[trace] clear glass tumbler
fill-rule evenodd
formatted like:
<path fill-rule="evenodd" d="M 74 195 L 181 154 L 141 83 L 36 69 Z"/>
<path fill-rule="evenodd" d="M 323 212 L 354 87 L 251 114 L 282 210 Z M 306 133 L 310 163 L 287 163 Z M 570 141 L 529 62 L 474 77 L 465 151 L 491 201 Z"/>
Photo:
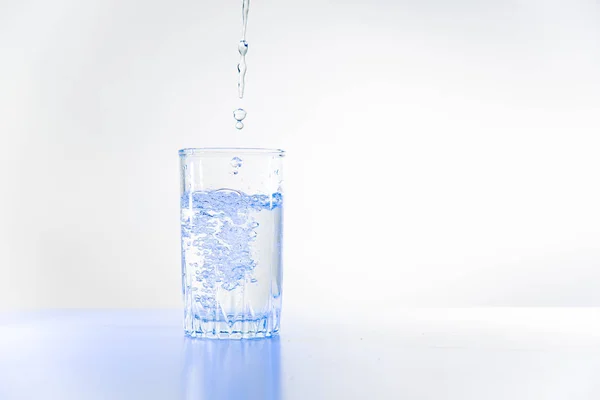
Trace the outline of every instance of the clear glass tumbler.
<path fill-rule="evenodd" d="M 282 289 L 282 211 L 283 207 L 282 178 L 282 163 L 285 151 L 274 149 L 199 148 L 180 150 L 181 178 L 181 233 L 183 293 L 185 306 L 184 317 L 185 334 L 193 337 L 233 339 L 270 337 L 279 333 Z"/>

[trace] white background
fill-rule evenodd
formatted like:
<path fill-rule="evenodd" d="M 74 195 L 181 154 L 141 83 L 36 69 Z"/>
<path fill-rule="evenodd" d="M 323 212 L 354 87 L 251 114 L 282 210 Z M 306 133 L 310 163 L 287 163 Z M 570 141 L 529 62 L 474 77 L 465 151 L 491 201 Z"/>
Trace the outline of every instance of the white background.
<path fill-rule="evenodd" d="M 95 0 L 0 0 L 0 309 L 75 307 L 177 307 L 180 303 L 178 148 L 227 145 L 286 148 L 285 309 L 308 314 L 384 314 L 398 306 L 550 306 L 600 305 L 600 5 L 595 0 L 425 1 L 255 0 L 250 10 L 247 97 L 242 104 L 249 112 L 243 132 L 233 129 L 232 110 L 241 104 L 236 97 L 237 42 L 240 35 L 240 2 L 216 0 Z"/>

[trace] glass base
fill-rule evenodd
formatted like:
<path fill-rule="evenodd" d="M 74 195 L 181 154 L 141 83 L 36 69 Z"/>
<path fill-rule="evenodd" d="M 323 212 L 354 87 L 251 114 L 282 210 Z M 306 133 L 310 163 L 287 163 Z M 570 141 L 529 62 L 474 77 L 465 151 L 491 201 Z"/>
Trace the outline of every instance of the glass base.
<path fill-rule="evenodd" d="M 267 338 L 279 335 L 279 317 L 277 312 L 272 315 L 252 320 L 235 320 L 232 318 L 225 321 L 221 320 L 217 321 L 213 320 L 204 320 L 197 318 L 185 318 L 185 324 L 184 329 L 187 336 L 195 338 L 218 339 L 252 339 Z"/>

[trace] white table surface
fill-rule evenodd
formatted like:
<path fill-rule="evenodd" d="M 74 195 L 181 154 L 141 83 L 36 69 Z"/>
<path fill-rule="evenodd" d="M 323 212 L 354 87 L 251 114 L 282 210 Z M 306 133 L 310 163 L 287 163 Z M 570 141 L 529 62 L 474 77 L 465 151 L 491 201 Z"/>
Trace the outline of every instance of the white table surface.
<path fill-rule="evenodd" d="M 10 313 L 0 313 L 0 399 L 246 399 L 366 399 L 557 400 L 600 399 L 600 309 L 512 309 L 492 308 L 488 309 L 409 309 L 397 311 L 385 321 L 354 321 L 332 318 L 320 320 L 285 315 L 281 337 L 273 340 L 231 341 L 195 340 L 184 338 L 181 327 L 181 313 L 176 310 L 137 311 L 70 310 Z"/>

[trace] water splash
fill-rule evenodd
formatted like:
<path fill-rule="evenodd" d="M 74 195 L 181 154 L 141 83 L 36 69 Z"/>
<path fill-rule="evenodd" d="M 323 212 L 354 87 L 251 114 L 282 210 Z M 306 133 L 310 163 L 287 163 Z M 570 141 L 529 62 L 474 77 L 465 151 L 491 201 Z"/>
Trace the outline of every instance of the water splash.
<path fill-rule="evenodd" d="M 242 159 L 238 157 L 233 157 L 230 163 L 233 169 L 233 174 L 236 175 L 240 172 L 239 171 L 238 169 L 242 166 Z"/>
<path fill-rule="evenodd" d="M 256 254 L 252 247 L 257 237 L 257 229 L 260 225 L 257 219 L 266 217 L 270 223 L 271 214 L 258 214 L 263 211 L 273 211 L 282 207 L 282 194 L 278 192 L 268 195 L 251 195 L 228 189 L 222 189 L 215 191 L 202 191 L 183 194 L 181 198 L 181 228 L 185 261 L 188 273 L 193 273 L 195 277 L 192 291 L 197 292 L 195 300 L 205 308 L 215 310 L 216 306 L 215 301 L 217 286 L 229 292 L 244 284 L 245 279 L 256 281 L 253 272 L 257 265 Z"/>

